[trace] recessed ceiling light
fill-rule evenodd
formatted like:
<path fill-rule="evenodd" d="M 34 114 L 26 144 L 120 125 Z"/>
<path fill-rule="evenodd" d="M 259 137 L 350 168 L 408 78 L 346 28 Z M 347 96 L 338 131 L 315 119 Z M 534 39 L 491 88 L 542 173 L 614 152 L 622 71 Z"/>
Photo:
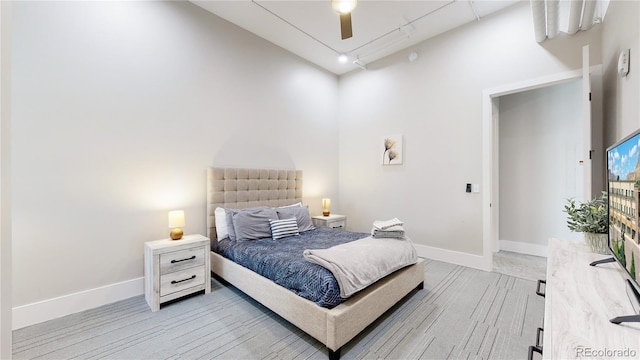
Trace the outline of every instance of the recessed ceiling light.
<path fill-rule="evenodd" d="M 338 57 L 338 61 L 341 63 L 346 63 L 348 60 L 348 56 L 344 54 L 340 54 Z"/>
<path fill-rule="evenodd" d="M 352 12 L 355 8 L 357 4 L 357 0 L 332 0 L 331 3 L 333 10 L 339 14 L 348 14 Z"/>

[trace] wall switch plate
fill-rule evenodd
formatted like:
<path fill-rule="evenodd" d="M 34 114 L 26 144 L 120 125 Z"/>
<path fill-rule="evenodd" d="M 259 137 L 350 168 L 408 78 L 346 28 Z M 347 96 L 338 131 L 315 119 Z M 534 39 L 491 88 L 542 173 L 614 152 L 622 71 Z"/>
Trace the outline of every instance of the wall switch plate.
<path fill-rule="evenodd" d="M 466 185 L 466 191 L 467 193 L 471 193 L 472 187 L 471 188 L 472 184 L 468 183 Z"/>
<path fill-rule="evenodd" d="M 472 188 L 473 193 L 479 193 L 480 190 L 479 185 L 480 184 L 474 184 L 473 183 Z"/>

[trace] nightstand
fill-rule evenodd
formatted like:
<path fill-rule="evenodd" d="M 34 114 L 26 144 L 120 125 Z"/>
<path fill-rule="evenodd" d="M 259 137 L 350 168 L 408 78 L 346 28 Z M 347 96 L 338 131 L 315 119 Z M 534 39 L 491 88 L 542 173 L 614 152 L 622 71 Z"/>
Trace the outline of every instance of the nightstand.
<path fill-rule="evenodd" d="M 145 299 L 154 312 L 159 310 L 162 303 L 203 290 L 209 294 L 211 285 L 210 262 L 210 240 L 202 235 L 188 235 L 179 240 L 167 239 L 145 242 L 144 251 Z"/>
<path fill-rule="evenodd" d="M 318 227 L 341 228 L 346 230 L 347 221 L 347 217 L 345 215 L 331 214 L 328 216 L 323 216 L 321 215 L 312 217 L 312 221 L 314 226 Z"/>

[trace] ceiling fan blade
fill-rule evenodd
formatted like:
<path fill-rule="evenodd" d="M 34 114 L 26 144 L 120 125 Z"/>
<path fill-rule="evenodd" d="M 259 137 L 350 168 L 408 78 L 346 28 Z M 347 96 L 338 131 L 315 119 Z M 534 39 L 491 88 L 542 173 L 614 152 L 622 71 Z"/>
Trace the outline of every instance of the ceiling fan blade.
<path fill-rule="evenodd" d="M 352 14 L 349 13 L 345 14 L 340 14 L 341 37 L 343 41 L 344 40 L 352 37 L 352 28 L 351 15 Z"/>

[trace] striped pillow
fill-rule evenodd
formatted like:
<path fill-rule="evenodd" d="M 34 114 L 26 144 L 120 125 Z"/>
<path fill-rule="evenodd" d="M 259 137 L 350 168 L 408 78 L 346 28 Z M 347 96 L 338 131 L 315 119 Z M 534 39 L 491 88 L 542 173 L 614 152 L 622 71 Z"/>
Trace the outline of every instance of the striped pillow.
<path fill-rule="evenodd" d="M 269 220 L 271 228 L 272 236 L 274 240 L 280 239 L 289 236 L 295 236 L 299 235 L 299 232 L 296 219 L 295 217 L 291 218 L 278 220 Z"/>

